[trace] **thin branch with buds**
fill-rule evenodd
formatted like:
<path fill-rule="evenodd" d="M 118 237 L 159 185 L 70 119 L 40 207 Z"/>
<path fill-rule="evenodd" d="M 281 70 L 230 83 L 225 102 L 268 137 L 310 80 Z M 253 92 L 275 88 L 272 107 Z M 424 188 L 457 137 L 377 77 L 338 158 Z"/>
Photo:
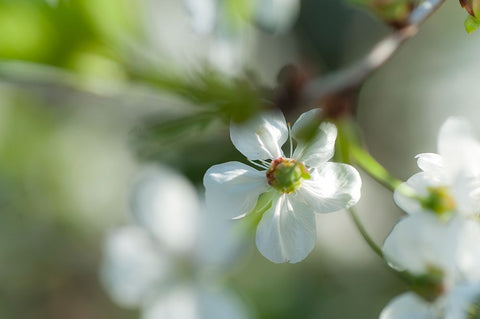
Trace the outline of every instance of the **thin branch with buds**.
<path fill-rule="evenodd" d="M 387 62 L 397 51 L 405 41 L 411 38 L 418 32 L 419 26 L 425 22 L 446 0 L 426 0 L 411 12 L 407 22 L 407 26 L 396 31 L 379 42 L 370 52 L 370 53 L 356 64 L 352 66 L 329 75 L 321 77 L 312 81 L 306 85 L 303 91 L 303 98 L 307 101 L 319 101 L 330 95 L 357 88 L 375 71 Z"/>

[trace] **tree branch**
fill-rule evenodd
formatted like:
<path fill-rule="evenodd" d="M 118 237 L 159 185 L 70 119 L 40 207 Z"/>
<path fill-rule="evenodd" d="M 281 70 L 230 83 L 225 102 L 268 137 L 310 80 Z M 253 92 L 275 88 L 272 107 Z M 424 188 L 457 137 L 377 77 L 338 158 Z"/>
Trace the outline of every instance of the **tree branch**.
<path fill-rule="evenodd" d="M 306 85 L 302 93 L 303 97 L 306 102 L 316 102 L 333 94 L 356 88 L 360 85 L 375 71 L 387 62 L 396 52 L 401 45 L 416 34 L 420 25 L 428 19 L 446 0 L 426 0 L 417 7 L 411 13 L 408 19 L 408 25 L 383 39 L 361 60 L 355 65 L 313 80 Z"/>

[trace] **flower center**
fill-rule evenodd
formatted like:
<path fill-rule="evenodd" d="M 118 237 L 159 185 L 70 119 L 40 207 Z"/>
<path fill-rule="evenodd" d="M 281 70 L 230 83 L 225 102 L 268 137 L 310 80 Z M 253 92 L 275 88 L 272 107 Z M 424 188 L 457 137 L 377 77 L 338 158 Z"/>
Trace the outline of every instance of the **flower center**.
<path fill-rule="evenodd" d="M 301 186 L 302 180 L 310 178 L 310 174 L 304 164 L 298 162 L 294 159 L 284 158 L 279 158 L 274 160 L 273 160 L 269 168 L 266 173 L 268 184 L 277 190 L 283 193 L 289 194 L 295 192 Z"/>
<path fill-rule="evenodd" d="M 447 187 L 427 187 L 429 194 L 422 202 L 422 206 L 426 209 L 428 209 L 432 211 L 438 215 L 443 216 L 455 210 L 456 205 L 453 197 Z"/>

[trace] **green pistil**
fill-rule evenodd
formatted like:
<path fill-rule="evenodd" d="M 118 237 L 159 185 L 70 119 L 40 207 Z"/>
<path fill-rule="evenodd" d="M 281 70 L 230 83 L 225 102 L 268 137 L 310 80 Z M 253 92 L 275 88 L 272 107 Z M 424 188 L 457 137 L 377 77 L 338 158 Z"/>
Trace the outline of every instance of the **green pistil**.
<path fill-rule="evenodd" d="M 266 173 L 268 184 L 277 190 L 283 193 L 289 194 L 294 192 L 300 188 L 302 181 L 306 179 L 310 179 L 310 175 L 307 169 L 303 164 L 298 162 L 294 159 L 278 158 L 272 162 L 270 167 Z"/>
<path fill-rule="evenodd" d="M 447 187 L 428 187 L 427 189 L 429 193 L 428 197 L 423 198 L 421 202 L 423 208 L 433 211 L 436 214 L 440 216 L 444 216 L 451 212 L 455 210 L 456 205 L 453 197 L 450 193 Z"/>

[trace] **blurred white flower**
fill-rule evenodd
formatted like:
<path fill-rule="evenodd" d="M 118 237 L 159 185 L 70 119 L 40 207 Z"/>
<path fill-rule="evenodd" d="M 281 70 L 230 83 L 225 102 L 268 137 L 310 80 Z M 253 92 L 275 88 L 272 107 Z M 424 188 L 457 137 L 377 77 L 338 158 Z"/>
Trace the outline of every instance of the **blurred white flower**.
<path fill-rule="evenodd" d="M 250 49 L 253 35 L 252 24 L 256 24 L 273 33 L 279 33 L 284 32 L 292 26 L 300 10 L 300 0 L 257 0 L 249 1 L 227 0 L 184 0 L 185 5 L 191 17 L 191 25 L 194 31 L 202 35 L 209 35 L 213 37 L 213 44 L 211 48 L 209 59 L 211 63 L 225 73 L 234 75 L 241 70 L 246 60 L 246 56 Z"/>
<path fill-rule="evenodd" d="M 150 168 L 144 170 L 135 183 L 132 196 L 132 209 L 135 225 L 122 227 L 111 232 L 106 241 L 104 259 L 101 271 L 101 280 L 114 301 L 125 307 L 141 307 L 143 319 L 168 318 L 197 319 L 220 319 L 229 318 L 240 319 L 249 318 L 247 311 L 238 298 L 232 293 L 218 286 L 221 270 L 237 250 L 233 231 L 228 223 L 220 223 L 202 210 L 194 188 L 186 179 L 165 168 Z"/>
<path fill-rule="evenodd" d="M 187 9 L 191 16 L 192 21 L 191 23 L 194 30 L 200 33 L 215 33 L 220 34 L 242 32 L 248 24 L 255 23 L 274 33 L 279 32 L 284 32 L 292 26 L 298 16 L 300 9 L 300 0 L 257 0 L 249 1 L 227 0 L 184 0 Z"/>
<path fill-rule="evenodd" d="M 467 284 L 457 286 L 444 296 L 432 302 L 425 301 L 414 293 L 405 293 L 393 299 L 383 310 L 379 319 L 468 319 L 477 318 L 480 314 L 480 285 Z"/>
<path fill-rule="evenodd" d="M 438 139 L 438 153 L 424 153 L 417 155 L 417 163 L 422 172 L 416 174 L 407 180 L 406 184 L 415 190 L 418 195 L 426 200 L 419 200 L 405 196 L 401 191 L 395 191 L 394 199 L 398 206 L 408 213 L 427 212 L 433 211 L 438 214 L 455 212 L 467 216 L 478 215 L 480 211 L 480 144 L 476 139 L 471 127 L 465 119 L 451 117 L 441 127 Z"/>
<path fill-rule="evenodd" d="M 233 218 L 240 218 L 253 211 L 256 207 L 259 196 L 264 193 L 269 199 L 257 229 L 256 242 L 258 249 L 267 258 L 275 263 L 288 262 L 295 263 L 304 259 L 314 247 L 316 236 L 315 213 L 325 213 L 337 211 L 354 205 L 360 198 L 361 179 L 357 171 L 350 165 L 327 162 L 333 155 L 337 129 L 332 123 L 322 122 L 312 139 L 302 137 L 302 133 L 308 128 L 319 114 L 320 109 L 315 109 L 301 115 L 294 125 L 290 133 L 282 112 L 266 112 L 241 124 L 232 123 L 230 127 L 231 140 L 237 149 L 252 163 L 260 167 L 261 171 L 239 162 L 230 162 L 213 166 L 207 171 L 204 177 L 207 206 L 213 210 Z M 294 153 L 290 144 L 290 157 L 285 157 L 281 147 L 288 139 L 290 135 L 298 142 Z"/>
<path fill-rule="evenodd" d="M 478 244 L 480 240 L 480 225 L 477 221 L 456 216 L 446 221 L 442 220 L 431 214 L 413 214 L 402 219 L 393 229 L 385 241 L 383 251 L 385 258 L 392 267 L 400 271 L 406 271 L 415 276 L 437 276 L 439 287 L 442 291 L 446 291 L 456 283 L 480 281 L 480 248 Z"/>

